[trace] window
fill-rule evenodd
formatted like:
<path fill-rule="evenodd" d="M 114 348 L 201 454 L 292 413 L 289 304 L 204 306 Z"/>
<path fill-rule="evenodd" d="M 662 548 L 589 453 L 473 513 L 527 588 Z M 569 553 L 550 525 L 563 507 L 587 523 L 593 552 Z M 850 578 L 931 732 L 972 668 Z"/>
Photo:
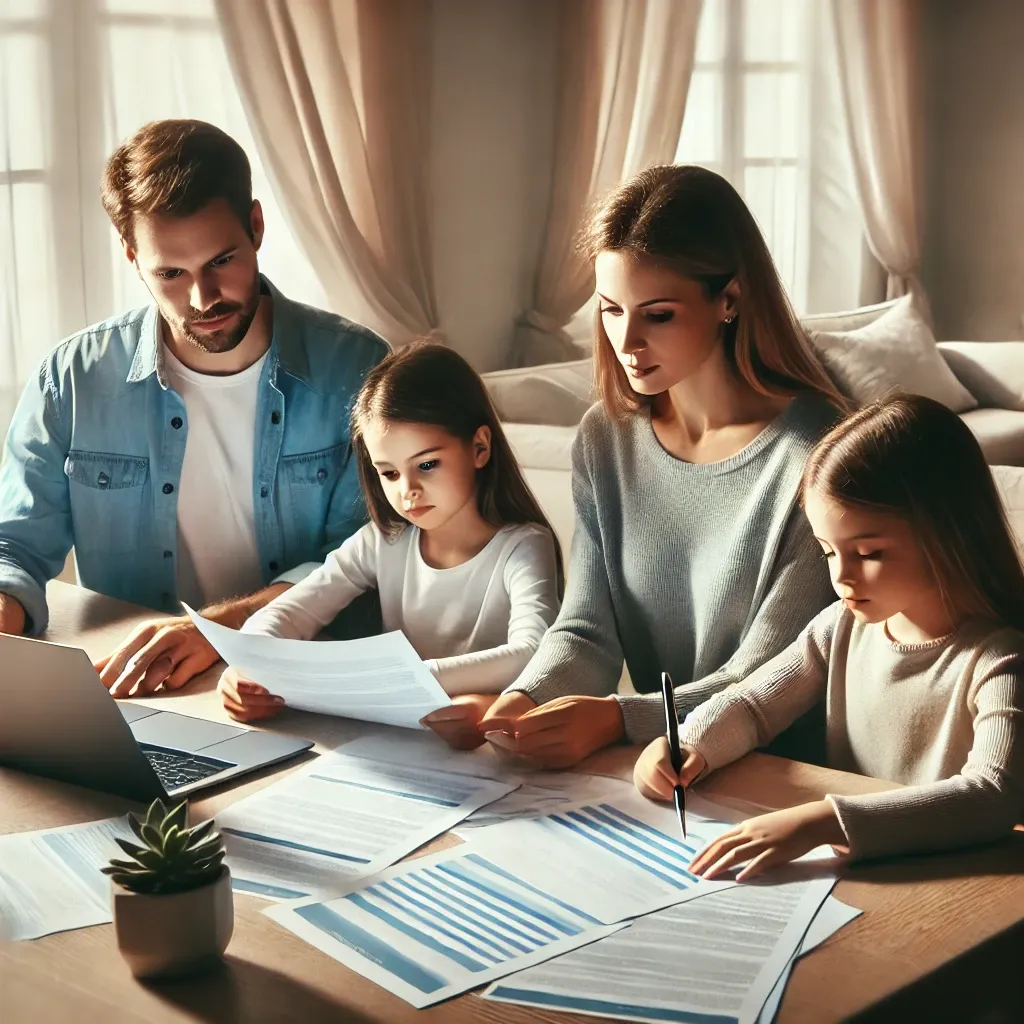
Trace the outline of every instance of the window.
<path fill-rule="evenodd" d="M 99 202 L 99 182 L 106 159 L 118 144 L 146 121 L 168 117 L 192 117 L 218 124 L 241 144 L 252 162 L 254 194 L 263 204 L 268 231 L 260 255 L 261 268 L 288 296 L 325 307 L 324 290 L 293 238 L 264 173 L 229 67 L 212 0 L 0 0 L 0 437 L 4 433 L 22 384 L 34 373 L 41 359 L 61 338 L 90 324 L 151 300 L 126 259 Z"/>
<path fill-rule="evenodd" d="M 842 116 L 828 5 L 809 0 L 704 0 L 693 72 L 676 162 L 701 164 L 724 175 L 742 195 L 757 220 L 798 313 L 856 306 L 860 291 L 862 230 Z"/>

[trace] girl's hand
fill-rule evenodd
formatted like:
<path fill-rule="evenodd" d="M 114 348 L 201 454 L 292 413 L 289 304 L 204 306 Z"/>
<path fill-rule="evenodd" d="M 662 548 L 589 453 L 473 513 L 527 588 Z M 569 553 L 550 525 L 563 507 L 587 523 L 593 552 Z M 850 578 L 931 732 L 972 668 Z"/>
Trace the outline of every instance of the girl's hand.
<path fill-rule="evenodd" d="M 672 802 L 674 789 L 678 784 L 687 787 L 706 769 L 706 761 L 702 755 L 690 748 L 683 747 L 684 763 L 677 777 L 672 767 L 668 739 L 660 736 L 646 747 L 635 764 L 633 776 L 636 787 L 647 799 Z"/>
<path fill-rule="evenodd" d="M 597 750 L 616 742 L 626 734 L 621 709 L 614 697 L 600 698 L 572 696 L 560 698 L 528 711 L 507 727 L 506 731 L 513 731 L 513 738 L 505 739 L 488 736 L 496 744 L 523 757 L 536 766 L 552 769 L 571 767 Z M 481 724 L 481 730 L 487 726 L 486 718 Z"/>
<path fill-rule="evenodd" d="M 234 719 L 243 722 L 249 722 L 268 718 L 278 713 L 285 704 L 284 698 L 270 694 L 266 688 L 240 675 L 236 669 L 229 667 L 222 673 L 217 688 L 225 708 Z"/>
<path fill-rule="evenodd" d="M 736 876 L 738 881 L 744 881 L 760 874 L 768 868 L 791 861 L 824 844 L 845 845 L 846 838 L 830 802 L 821 800 L 766 814 L 746 820 L 706 846 L 691 863 L 690 871 L 710 880 L 733 867 L 746 863 L 746 867 Z"/>
<path fill-rule="evenodd" d="M 451 705 L 440 708 L 423 717 L 420 722 L 435 732 L 452 748 L 458 750 L 473 750 L 485 742 L 479 727 L 480 720 L 500 697 L 494 694 L 465 694 L 454 697 Z"/>

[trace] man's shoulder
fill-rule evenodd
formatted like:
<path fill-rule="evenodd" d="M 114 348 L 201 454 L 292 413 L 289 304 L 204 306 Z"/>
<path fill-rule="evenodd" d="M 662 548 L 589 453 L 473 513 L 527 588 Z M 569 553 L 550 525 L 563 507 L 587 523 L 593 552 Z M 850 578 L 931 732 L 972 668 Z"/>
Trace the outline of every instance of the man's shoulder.
<path fill-rule="evenodd" d="M 93 324 L 68 336 L 53 348 L 44 362 L 50 373 L 60 380 L 68 374 L 86 373 L 92 376 L 110 374 L 124 380 L 131 365 L 143 333 L 143 325 L 150 307 L 141 307 Z"/>
<path fill-rule="evenodd" d="M 319 361 L 348 362 L 354 360 L 359 364 L 372 365 L 384 358 L 390 351 L 388 344 L 381 336 L 367 326 L 355 322 L 335 313 L 282 297 L 287 304 L 293 323 L 300 327 L 309 358 Z"/>

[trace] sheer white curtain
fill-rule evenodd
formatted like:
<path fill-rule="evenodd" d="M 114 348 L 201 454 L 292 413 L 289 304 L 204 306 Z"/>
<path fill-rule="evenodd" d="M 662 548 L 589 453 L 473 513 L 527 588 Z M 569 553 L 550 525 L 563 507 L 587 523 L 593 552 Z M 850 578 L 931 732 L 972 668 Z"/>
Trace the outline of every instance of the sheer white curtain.
<path fill-rule="evenodd" d="M 676 157 L 677 162 L 703 164 L 726 176 L 741 194 L 756 217 L 798 312 L 812 312 L 852 308 L 859 303 L 863 276 L 872 270 L 864 261 L 863 231 L 844 122 L 829 4 L 815 0 L 704 0 L 688 103 Z"/>
<path fill-rule="evenodd" d="M 847 125 L 863 219 L 871 249 L 888 274 L 887 297 L 893 298 L 914 290 L 923 298 L 918 277 L 921 254 L 922 137 L 918 77 L 918 56 L 920 33 L 920 11 L 916 0 L 833 0 L 837 47 Z"/>
<path fill-rule="evenodd" d="M 99 203 L 99 183 L 105 159 L 116 145 L 146 121 L 167 117 L 192 117 L 214 122 L 238 140 L 253 161 L 254 192 L 264 206 L 268 230 L 260 256 L 261 267 L 287 295 L 318 305 L 326 305 L 325 290 L 288 229 L 262 168 L 232 76 L 211 0 L 0 0 L 0 437 L 4 433 L 22 386 L 46 353 L 65 335 L 150 299 L 125 258 Z"/>
<path fill-rule="evenodd" d="M 427 0 L 268 0 L 256 5 L 247 0 L 216 0 L 225 40 L 261 151 L 286 204 L 304 248 L 321 268 L 333 304 L 372 326 L 397 345 L 417 336 L 438 335 L 439 321 L 434 287 L 428 208 L 428 190 L 432 4 Z"/>
<path fill-rule="evenodd" d="M 564 328 L 594 290 L 592 269 L 577 254 L 574 242 L 587 208 L 597 195 L 640 169 L 672 160 L 683 121 L 702 0 L 561 0 L 559 51 L 561 55 L 554 166 L 549 207 L 531 307 L 518 318 L 513 357 L 521 365 L 575 358 L 579 354 Z"/>

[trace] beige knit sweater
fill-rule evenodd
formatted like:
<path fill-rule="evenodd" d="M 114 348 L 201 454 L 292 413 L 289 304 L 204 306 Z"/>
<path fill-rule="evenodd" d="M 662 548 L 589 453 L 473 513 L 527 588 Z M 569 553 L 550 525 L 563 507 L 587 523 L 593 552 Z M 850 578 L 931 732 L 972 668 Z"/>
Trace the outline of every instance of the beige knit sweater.
<path fill-rule="evenodd" d="M 688 716 L 681 730 L 681 742 L 703 754 L 711 772 L 770 740 L 824 697 L 826 703 L 828 759 L 830 767 L 905 784 L 907 788 L 860 796 L 828 795 L 848 840 L 852 857 L 863 858 L 962 846 L 996 839 L 1021 820 L 1024 807 L 1024 635 L 1015 630 L 972 623 L 960 626 L 952 635 L 925 644 L 903 645 L 890 640 L 882 624 L 860 624 L 839 602 L 822 611 L 788 648 L 751 675 L 708 700 Z"/>

